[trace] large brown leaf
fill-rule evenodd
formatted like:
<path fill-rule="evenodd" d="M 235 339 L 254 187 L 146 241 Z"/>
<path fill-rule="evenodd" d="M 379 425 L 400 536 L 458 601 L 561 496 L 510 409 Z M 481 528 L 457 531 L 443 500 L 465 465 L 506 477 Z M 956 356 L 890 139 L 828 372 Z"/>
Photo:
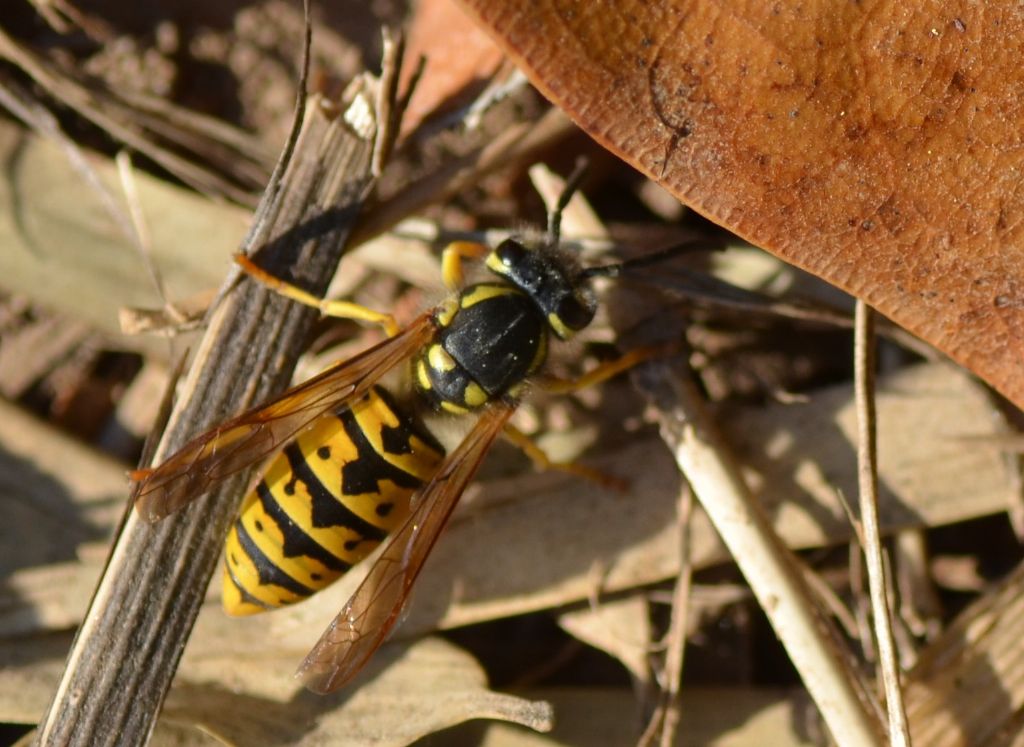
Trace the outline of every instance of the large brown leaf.
<path fill-rule="evenodd" d="M 809 0 L 798 3 L 727 3 L 696 0 L 533 0 L 462 0 L 537 85 L 592 136 L 694 208 L 755 243 L 849 291 L 975 371 L 1020 406 L 1024 406 L 1024 251 L 1024 64 L 1024 14 L 1015 4 L 927 0 Z"/>

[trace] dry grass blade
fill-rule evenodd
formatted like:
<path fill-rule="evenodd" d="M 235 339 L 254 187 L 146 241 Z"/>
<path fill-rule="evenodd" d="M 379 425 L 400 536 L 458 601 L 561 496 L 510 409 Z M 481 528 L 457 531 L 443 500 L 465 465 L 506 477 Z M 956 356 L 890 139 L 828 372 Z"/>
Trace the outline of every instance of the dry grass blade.
<path fill-rule="evenodd" d="M 118 541 L 72 651 L 65 674 L 40 733 L 42 744 L 140 744 L 148 737 L 218 558 L 222 539 L 236 508 L 230 498 L 243 491 L 247 475 L 239 475 L 191 506 L 189 511 L 152 529 L 131 515 Z M 267 270 L 322 294 L 338 260 L 352 221 L 372 183 L 369 171 L 376 127 L 364 117 L 356 130 L 350 112 L 372 112 L 372 83 L 365 79 L 351 89 L 342 116 L 329 116 L 318 106 L 307 117 L 293 156 L 280 184 L 271 184 L 249 248 L 264 247 Z M 317 312 L 296 305 L 249 281 L 229 285 L 214 313 L 158 457 L 217 420 L 284 387 Z"/>
<path fill-rule="evenodd" d="M 122 103 L 111 92 L 91 90 L 83 84 L 71 78 L 67 72 L 57 70 L 0 29 L 0 56 L 21 68 L 54 97 L 75 109 L 118 140 L 144 153 L 172 173 L 201 192 L 214 195 L 222 195 L 242 204 L 252 204 L 252 196 L 249 191 L 222 177 L 219 171 L 202 166 L 200 159 L 222 163 L 225 173 L 233 173 L 242 181 L 254 187 L 265 172 L 266 164 L 257 164 L 248 159 L 257 148 L 240 152 L 228 147 L 230 155 L 217 152 L 217 146 L 211 144 L 209 151 L 197 153 L 196 160 L 190 160 L 156 143 L 155 134 L 180 137 L 183 114 L 170 123 L 162 116 L 141 117 L 140 113 Z M 205 137 L 195 136 L 187 143 L 194 148 L 207 141 Z M 250 167 L 247 171 L 238 167 L 248 161 Z"/>

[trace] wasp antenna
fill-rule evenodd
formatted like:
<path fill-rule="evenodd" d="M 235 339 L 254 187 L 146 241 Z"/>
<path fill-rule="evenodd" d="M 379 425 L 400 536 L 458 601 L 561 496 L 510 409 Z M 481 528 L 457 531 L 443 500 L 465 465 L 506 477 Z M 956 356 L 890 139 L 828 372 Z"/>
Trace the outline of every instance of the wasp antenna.
<path fill-rule="evenodd" d="M 603 277 L 616 278 L 627 272 L 661 263 L 679 256 L 689 251 L 700 249 L 716 248 L 716 245 L 705 241 L 698 241 L 694 240 L 681 243 L 638 257 L 614 264 L 589 267 L 581 271 L 580 276 L 583 280 L 595 277 Z"/>
<path fill-rule="evenodd" d="M 590 267 L 583 269 L 580 273 L 580 278 L 584 280 L 588 280 L 595 277 L 606 277 L 613 278 L 618 277 L 623 269 L 628 263 L 615 263 L 617 264 Z"/>
<path fill-rule="evenodd" d="M 560 240 L 560 230 L 562 213 L 573 195 L 577 190 L 589 166 L 589 160 L 582 156 L 577 161 L 573 171 L 567 179 L 564 187 L 553 209 L 548 214 L 548 238 L 551 246 L 557 246 Z"/>

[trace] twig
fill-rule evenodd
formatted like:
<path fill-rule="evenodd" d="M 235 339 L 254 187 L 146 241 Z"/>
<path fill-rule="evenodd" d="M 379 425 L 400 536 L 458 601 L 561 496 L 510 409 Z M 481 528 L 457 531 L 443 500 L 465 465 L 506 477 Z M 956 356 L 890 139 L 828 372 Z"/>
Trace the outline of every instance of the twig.
<path fill-rule="evenodd" d="M 838 634 L 813 602 L 788 550 L 781 544 L 758 503 L 754 499 L 718 435 L 692 380 L 674 374 L 666 361 L 647 364 L 635 373 L 658 410 L 662 435 L 699 500 L 748 581 L 838 744 L 864 746 L 884 743 L 880 715 L 871 706 L 872 701 L 844 652 L 837 649 Z"/>
<path fill-rule="evenodd" d="M 690 519 L 692 514 L 693 496 L 689 485 L 684 484 L 679 497 L 677 521 L 679 531 L 681 568 L 673 590 L 670 622 L 668 631 L 665 637 L 666 649 L 660 697 L 654 713 L 644 733 L 638 741 L 638 747 L 654 744 L 656 739 L 660 747 L 669 747 L 677 743 L 677 732 L 681 717 L 681 690 L 687 623 L 689 616 L 693 566 L 690 557 Z"/>
<path fill-rule="evenodd" d="M 384 232 L 401 220 L 431 204 L 443 202 L 481 179 L 485 175 L 514 163 L 530 160 L 543 150 L 572 131 L 575 127 L 564 113 L 556 109 L 552 109 L 537 122 L 522 122 L 507 128 L 486 145 L 466 155 L 448 162 L 441 168 L 418 180 L 404 186 L 396 193 L 387 195 L 384 200 L 370 207 L 353 232 L 353 242 L 358 244 Z"/>
<path fill-rule="evenodd" d="M 52 112 L 33 99 L 7 75 L 0 79 L 0 104 L 34 130 L 58 145 L 64 153 L 72 169 L 95 193 L 116 226 L 133 245 L 137 242 L 138 237 L 130 219 L 121 204 L 105 186 L 79 147 L 63 130 Z"/>
<path fill-rule="evenodd" d="M 857 300 L 855 319 L 855 388 L 858 413 L 858 473 L 861 520 L 870 597 L 889 722 L 889 737 L 892 745 L 910 746 L 910 737 L 903 702 L 891 624 L 891 613 L 887 592 L 888 586 L 880 537 L 877 500 L 877 461 L 876 418 L 874 394 L 875 362 L 874 313 L 863 301 Z"/>
<path fill-rule="evenodd" d="M 0 28 L 0 57 L 20 68 L 51 95 L 77 111 L 118 140 L 146 155 L 199 191 L 224 195 L 242 204 L 252 203 L 251 193 L 235 185 L 210 168 L 189 160 L 155 144 L 131 120 L 131 114 L 113 97 L 91 90 L 85 85 L 57 71 L 45 61 L 20 44 Z"/>
<path fill-rule="evenodd" d="M 177 515 L 151 528 L 131 513 L 113 551 L 90 608 L 77 637 L 52 706 L 40 727 L 40 744 L 141 745 L 148 739 L 220 554 L 220 546 L 249 476 L 239 473 Z M 245 249 L 262 247 L 261 260 L 268 270 L 319 294 L 324 292 L 359 208 L 372 184 L 370 172 L 374 130 L 356 132 L 344 116 L 329 117 L 317 106 L 305 122 L 279 190 L 268 189 L 256 222 L 259 229 L 247 239 Z M 248 280 L 232 282 L 213 312 L 183 393 L 156 455 L 161 458 L 213 423 L 284 388 L 316 317 L 315 310 L 299 306 Z M 374 83 L 367 78 L 350 91 L 351 103 L 372 114 L 375 105 L 365 100 Z"/>
<path fill-rule="evenodd" d="M 130 154 L 127 150 L 120 150 L 114 159 L 121 179 L 122 187 L 135 234 L 135 244 L 155 290 L 163 303 L 163 309 L 173 324 L 185 324 L 189 319 L 187 313 L 178 308 L 170 299 L 160 270 L 153 258 L 151 241 L 137 186 Z"/>

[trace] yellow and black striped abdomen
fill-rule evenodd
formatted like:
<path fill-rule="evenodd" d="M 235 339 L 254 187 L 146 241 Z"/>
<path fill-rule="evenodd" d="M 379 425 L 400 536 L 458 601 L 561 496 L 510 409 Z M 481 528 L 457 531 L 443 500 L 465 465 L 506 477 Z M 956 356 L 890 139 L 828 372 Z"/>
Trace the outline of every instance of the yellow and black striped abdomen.
<path fill-rule="evenodd" d="M 330 584 L 369 553 L 408 516 L 411 496 L 437 472 L 445 452 L 432 436 L 399 409 L 385 390 L 376 386 L 362 401 L 336 414 L 324 416 L 275 457 L 255 489 L 247 497 L 226 541 L 223 606 L 230 615 L 246 615 L 297 602 Z"/>

